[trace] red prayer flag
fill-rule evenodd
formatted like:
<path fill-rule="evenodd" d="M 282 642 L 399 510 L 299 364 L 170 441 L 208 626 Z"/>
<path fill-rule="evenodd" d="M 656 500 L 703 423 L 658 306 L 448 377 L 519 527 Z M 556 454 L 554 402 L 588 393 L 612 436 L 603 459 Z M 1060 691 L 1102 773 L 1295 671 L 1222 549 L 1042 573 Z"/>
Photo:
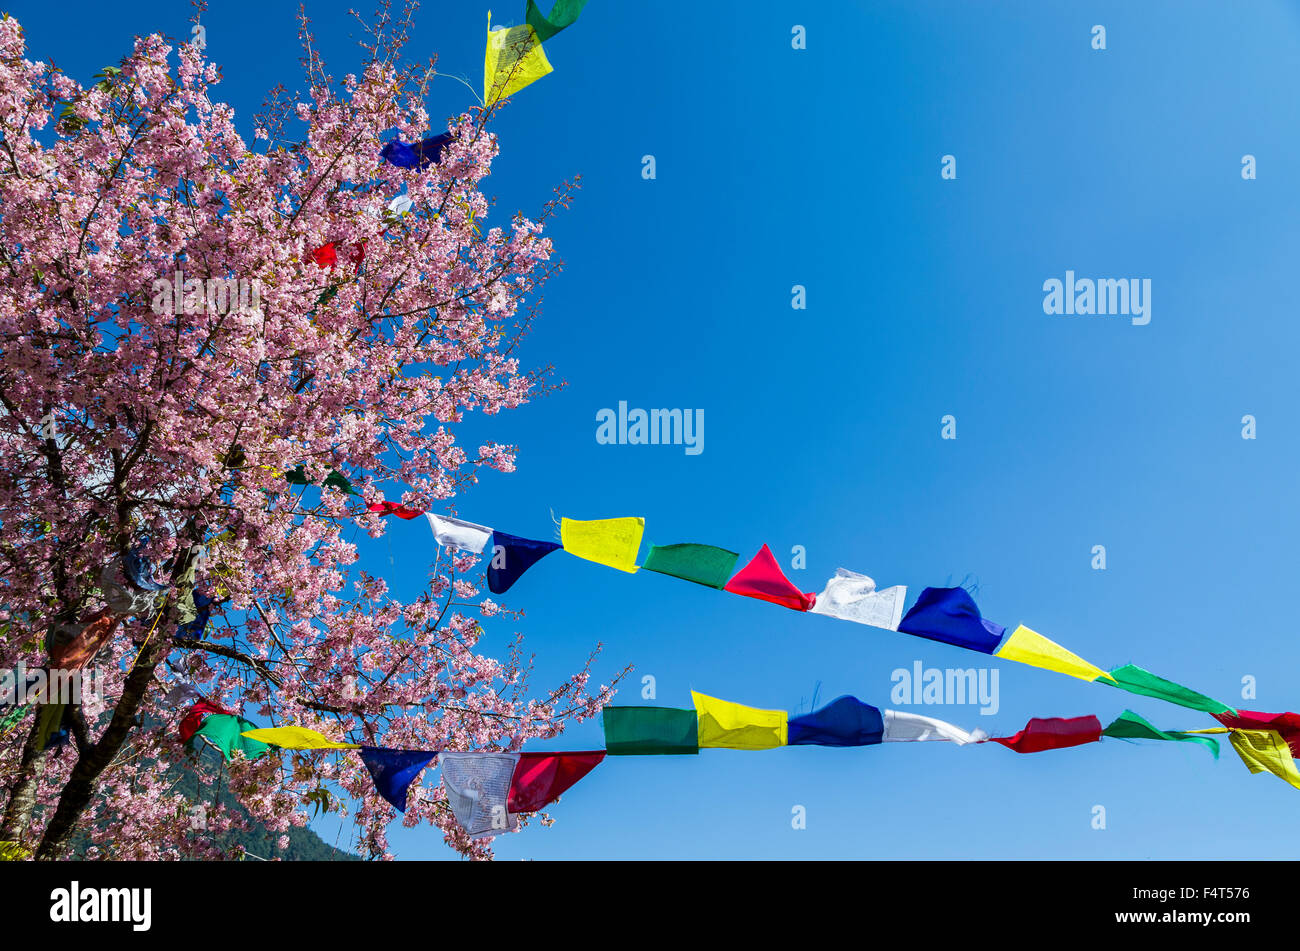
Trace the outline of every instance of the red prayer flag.
<path fill-rule="evenodd" d="M 392 514 L 407 520 L 412 519 L 424 514 L 421 510 L 411 509 L 391 501 L 369 503 L 366 510 L 387 515 Z"/>
<path fill-rule="evenodd" d="M 364 260 L 365 256 L 366 240 L 362 239 L 360 242 L 347 246 L 346 252 L 349 262 L 355 266 L 359 266 Z"/>
<path fill-rule="evenodd" d="M 1091 715 L 1075 718 L 1031 718 L 1025 728 L 1009 738 L 996 736 L 991 739 L 1019 753 L 1029 753 L 1070 747 L 1100 740 L 1102 727 L 1097 717 Z"/>
<path fill-rule="evenodd" d="M 190 707 L 186 715 L 181 721 L 179 727 L 179 734 L 182 742 L 188 742 L 201 726 L 207 715 L 214 714 L 235 715 L 232 712 L 213 702 L 204 699 L 198 701 Z"/>
<path fill-rule="evenodd" d="M 785 577 L 766 543 L 749 563 L 726 584 L 724 590 L 741 595 L 771 602 L 799 611 L 808 611 L 814 606 L 816 594 L 801 592 Z"/>
<path fill-rule="evenodd" d="M 1300 756 L 1300 714 L 1289 712 L 1276 714 L 1243 710 L 1238 710 L 1236 716 L 1229 714 L 1214 714 L 1215 718 L 1225 726 L 1232 728 L 1260 730 L 1276 730 L 1287 743 L 1294 757 Z"/>
<path fill-rule="evenodd" d="M 67 671 L 79 670 L 99 652 L 117 628 L 121 618 L 111 614 L 108 608 L 103 609 L 82 619 L 83 630 L 64 645 L 51 645 L 49 653 L 52 668 Z"/>
<path fill-rule="evenodd" d="M 582 778 L 604 759 L 606 751 L 592 751 L 556 753 L 521 753 L 513 774 L 507 800 L 507 811 L 514 813 L 535 812 L 545 807 Z"/>
<path fill-rule="evenodd" d="M 335 244 L 332 242 L 315 249 L 312 253 L 316 264 L 321 267 L 334 267 L 337 262 L 337 256 Z"/>

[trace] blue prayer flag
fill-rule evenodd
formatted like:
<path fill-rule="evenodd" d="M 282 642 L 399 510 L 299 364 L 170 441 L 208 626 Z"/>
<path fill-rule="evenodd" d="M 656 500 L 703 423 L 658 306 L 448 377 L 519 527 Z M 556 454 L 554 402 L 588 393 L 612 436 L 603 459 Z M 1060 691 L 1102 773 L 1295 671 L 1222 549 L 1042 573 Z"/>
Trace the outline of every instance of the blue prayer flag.
<path fill-rule="evenodd" d="M 154 562 L 144 556 L 143 552 L 150 541 L 150 536 L 143 536 L 137 546 L 129 550 L 125 560 L 125 569 L 131 583 L 138 589 L 148 591 L 159 591 L 168 588 L 169 584 L 155 581 L 156 566 Z"/>
<path fill-rule="evenodd" d="M 205 631 L 210 618 L 213 600 L 196 589 L 191 592 L 196 611 L 196 616 L 193 620 L 181 625 L 177 628 L 176 635 L 181 637 L 201 639 Z"/>
<path fill-rule="evenodd" d="M 381 149 L 381 157 L 394 166 L 409 169 L 422 169 L 439 161 L 443 148 L 453 140 L 452 133 L 444 133 L 413 144 L 402 143 L 399 138 L 389 142 Z"/>
<path fill-rule="evenodd" d="M 409 786 L 419 772 L 426 767 L 438 751 L 429 751 L 390 749 L 362 746 L 359 751 L 380 795 L 400 812 L 405 812 Z"/>
<path fill-rule="evenodd" d="M 554 542 L 533 540 L 515 536 L 499 531 L 493 531 L 493 554 L 487 573 L 490 592 L 498 594 L 506 592 L 526 570 L 546 555 L 560 548 L 560 544 Z"/>
<path fill-rule="evenodd" d="M 931 588 L 927 587 L 899 624 L 898 631 L 989 654 L 995 651 L 1005 631 L 1005 627 L 981 618 L 979 609 L 967 591 L 962 588 Z"/>
<path fill-rule="evenodd" d="M 840 747 L 874 745 L 882 742 L 883 720 L 879 710 L 848 695 L 840 697 L 818 710 L 802 716 L 789 718 L 787 745 L 815 745 Z"/>

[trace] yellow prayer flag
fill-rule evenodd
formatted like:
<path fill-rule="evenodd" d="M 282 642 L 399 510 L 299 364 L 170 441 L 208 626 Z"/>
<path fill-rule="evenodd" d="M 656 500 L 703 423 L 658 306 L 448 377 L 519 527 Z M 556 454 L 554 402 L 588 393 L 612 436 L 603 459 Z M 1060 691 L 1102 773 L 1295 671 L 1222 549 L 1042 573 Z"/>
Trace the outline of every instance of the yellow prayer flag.
<path fill-rule="evenodd" d="M 484 107 L 489 108 L 501 98 L 507 97 L 552 71 L 535 30 L 528 24 L 491 30 L 489 13 L 484 72 Z"/>
<path fill-rule="evenodd" d="M 1229 741 L 1252 774 L 1267 770 L 1300 790 L 1300 774 L 1288 745 L 1277 730 L 1233 730 Z"/>
<path fill-rule="evenodd" d="M 692 695 L 698 719 L 698 747 L 704 747 L 750 750 L 766 749 L 787 745 L 788 717 L 784 710 L 763 710 L 714 698 L 692 691 Z"/>
<path fill-rule="evenodd" d="M 578 557 L 631 573 L 638 571 L 636 560 L 644 530 L 644 519 L 639 517 L 614 518 L 585 521 L 561 518 L 561 543 L 565 551 Z"/>
<path fill-rule="evenodd" d="M 306 728 L 295 726 L 281 726 L 283 727 L 257 729 L 245 731 L 240 735 L 274 746 L 289 749 L 355 749 L 360 748 L 359 744 L 337 743 L 317 732 Z"/>
<path fill-rule="evenodd" d="M 1090 682 L 1103 678 L 1113 681 L 1109 674 L 1047 638 L 1022 625 L 1018 626 L 1011 636 L 994 655 L 1001 658 L 1058 672 Z"/>

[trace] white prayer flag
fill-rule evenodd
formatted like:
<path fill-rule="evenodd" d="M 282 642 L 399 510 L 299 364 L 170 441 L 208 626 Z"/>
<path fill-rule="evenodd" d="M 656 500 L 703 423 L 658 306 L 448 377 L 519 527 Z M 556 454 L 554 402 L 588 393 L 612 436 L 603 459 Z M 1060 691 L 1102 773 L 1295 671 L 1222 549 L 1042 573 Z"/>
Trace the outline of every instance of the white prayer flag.
<path fill-rule="evenodd" d="M 409 195 L 401 194 L 394 198 L 387 206 L 389 210 L 395 214 L 400 215 L 410 211 L 413 203 Z"/>
<path fill-rule="evenodd" d="M 201 693 L 190 683 L 186 681 L 181 681 L 171 688 L 164 699 L 164 704 L 169 706 L 190 705 L 203 699 Z"/>
<path fill-rule="evenodd" d="M 894 586 L 877 591 L 873 580 L 868 576 L 839 567 L 835 576 L 829 579 L 810 612 L 896 631 L 903 615 L 907 586 Z"/>
<path fill-rule="evenodd" d="M 493 532 L 491 528 L 451 517 L 435 515 L 431 512 L 425 512 L 437 543 L 445 548 L 458 549 L 478 554 L 483 551 Z"/>
<path fill-rule="evenodd" d="M 882 742 L 937 741 L 949 741 L 962 745 L 987 741 L 989 735 L 979 728 L 969 732 L 944 721 L 915 714 L 887 709 L 882 711 L 883 727 Z"/>
<path fill-rule="evenodd" d="M 508 795 L 513 775 L 520 753 L 484 753 L 444 752 L 439 755 L 443 783 L 449 803 L 458 822 L 468 835 L 475 837 L 492 836 L 517 829 L 517 817 L 507 811 Z"/>

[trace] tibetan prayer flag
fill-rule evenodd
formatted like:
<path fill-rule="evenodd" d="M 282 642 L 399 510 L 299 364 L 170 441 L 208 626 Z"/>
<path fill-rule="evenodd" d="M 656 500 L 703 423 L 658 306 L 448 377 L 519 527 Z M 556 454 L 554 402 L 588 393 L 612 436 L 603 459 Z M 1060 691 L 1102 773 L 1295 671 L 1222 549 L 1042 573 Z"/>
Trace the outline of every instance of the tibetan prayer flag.
<path fill-rule="evenodd" d="M 388 501 L 369 503 L 366 510 L 386 515 L 391 514 L 408 521 L 424 514 L 422 510 L 410 509 L 398 503 Z"/>
<path fill-rule="evenodd" d="M 92 660 L 105 646 L 120 623 L 121 618 L 113 613 L 109 606 L 82 620 L 79 625 L 61 625 L 53 631 L 48 650 L 51 668 L 68 671 L 79 670 Z M 146 596 L 151 602 L 155 596 L 151 593 Z"/>
<path fill-rule="evenodd" d="M 358 744 L 336 742 L 313 730 L 293 725 L 269 728 L 252 729 L 241 733 L 244 737 L 273 746 L 288 749 L 322 750 L 327 749 L 361 749 Z"/>
<path fill-rule="evenodd" d="M 331 242 L 312 250 L 313 260 L 318 267 L 329 268 L 336 266 L 337 262 L 337 256 L 335 244 Z"/>
<path fill-rule="evenodd" d="M 607 755 L 654 755 L 697 754 L 699 749 L 697 712 L 693 709 L 638 706 L 606 706 L 601 710 Z"/>
<path fill-rule="evenodd" d="M 535 1 L 528 0 L 526 15 L 526 21 L 536 34 L 540 42 L 544 42 L 577 20 L 587 0 L 555 0 L 549 15 L 543 16 Z"/>
<path fill-rule="evenodd" d="M 490 591 L 497 594 L 505 593 L 529 568 L 542 558 L 561 547 L 558 543 L 542 540 L 533 540 L 516 536 L 498 530 L 493 532 L 493 554 L 487 573 L 488 583 Z"/>
<path fill-rule="evenodd" d="M 23 861 L 30 858 L 31 854 L 30 850 L 22 846 L 17 842 L 10 840 L 0 840 L 0 861 Z"/>
<path fill-rule="evenodd" d="M 438 544 L 445 548 L 461 550 L 476 554 L 482 552 L 493 532 L 491 528 L 448 516 L 438 516 L 431 512 L 424 512 Z"/>
<path fill-rule="evenodd" d="M 692 695 L 699 721 L 699 747 L 704 748 L 724 748 L 748 750 L 761 750 L 786 745 L 788 732 L 788 716 L 784 710 L 764 710 L 714 698 L 692 691 Z"/>
<path fill-rule="evenodd" d="M 256 759 L 270 752 L 270 747 L 254 738 L 244 736 L 244 731 L 252 729 L 255 725 L 250 721 L 234 715 L 213 714 L 207 718 L 195 733 L 193 739 L 204 738 L 221 752 L 225 760 L 229 761 L 237 750 L 242 752 L 247 759 Z"/>
<path fill-rule="evenodd" d="M 1288 744 L 1294 756 L 1300 754 L 1300 715 L 1289 712 L 1276 714 L 1239 710 L 1235 714 L 1214 714 L 1215 718 L 1229 728 L 1240 729 L 1272 730 L 1278 732 Z"/>
<path fill-rule="evenodd" d="M 724 590 L 736 594 L 770 602 L 799 611 L 808 611 L 815 605 L 816 595 L 800 592 L 784 575 L 768 546 L 764 544 L 751 561 L 726 584 Z"/>
<path fill-rule="evenodd" d="M 331 470 L 324 480 L 324 485 L 335 488 L 347 494 L 361 495 L 339 471 Z M 284 478 L 292 485 L 310 485 L 315 483 L 308 480 L 305 473 L 305 467 L 302 463 L 294 469 L 283 473 Z"/>
<path fill-rule="evenodd" d="M 404 813 L 407 805 L 409 787 L 416 777 L 428 764 L 438 751 L 428 751 L 380 748 L 361 745 L 359 755 L 370 774 L 379 794 L 400 812 Z"/>
<path fill-rule="evenodd" d="M 882 715 L 883 725 L 882 742 L 950 741 L 962 745 L 987 741 L 988 735 L 982 730 L 966 731 L 942 720 L 901 711 L 883 710 Z"/>
<path fill-rule="evenodd" d="M 168 706 L 178 706 L 184 703 L 195 703 L 204 699 L 201 694 L 190 682 L 182 681 L 171 688 L 164 698 L 163 703 Z"/>
<path fill-rule="evenodd" d="M 423 169 L 440 161 L 443 148 L 455 139 L 452 133 L 446 132 L 409 145 L 396 139 L 385 144 L 380 153 L 384 160 L 397 167 L 408 169 Z M 410 200 L 408 196 L 405 210 L 410 208 Z"/>
<path fill-rule="evenodd" d="M 1219 754 L 1219 744 L 1213 737 L 1193 735 L 1187 732 L 1167 731 L 1159 730 L 1143 718 L 1129 710 L 1126 710 L 1102 731 L 1102 736 L 1124 739 L 1149 739 L 1167 741 L 1192 741 L 1206 746 L 1217 760 Z"/>
<path fill-rule="evenodd" d="M 817 595 L 810 612 L 890 630 L 897 630 L 902 616 L 906 594 L 906 586 L 895 586 L 877 591 L 873 578 L 839 567 L 835 576 L 828 580 L 823 591 Z"/>
<path fill-rule="evenodd" d="M 1267 771 L 1282 779 L 1296 788 L 1300 788 L 1300 774 L 1286 741 L 1276 730 L 1238 730 L 1231 732 L 1230 739 L 1233 747 L 1252 774 Z"/>
<path fill-rule="evenodd" d="M 883 720 L 879 710 L 846 694 L 810 714 L 789 718 L 787 745 L 814 745 L 840 747 L 874 745 L 882 742 Z"/>
<path fill-rule="evenodd" d="M 144 556 L 144 550 L 150 542 L 150 538 L 146 536 L 141 538 L 137 546 L 128 551 L 125 561 L 125 570 L 128 578 L 135 587 L 147 591 L 159 591 L 167 589 L 171 585 L 155 580 L 157 569 L 156 563 Z"/>
<path fill-rule="evenodd" d="M 396 197 L 388 203 L 387 208 L 392 213 L 400 216 L 409 212 L 413 206 L 413 202 L 409 195 L 403 194 Z"/>
<path fill-rule="evenodd" d="M 484 108 L 491 108 L 501 99 L 509 96 L 552 71 L 535 29 L 528 24 L 491 30 L 489 14 L 488 30 L 484 68 Z"/>
<path fill-rule="evenodd" d="M 606 757 L 606 750 L 554 753 L 520 753 L 509 788 L 507 806 L 510 813 L 524 813 L 538 811 L 557 799 L 568 789 L 584 777 Z"/>
<path fill-rule="evenodd" d="M 9 708 L 0 713 L 0 738 L 6 734 L 23 719 L 33 708 L 33 703 L 27 703 Z"/>
<path fill-rule="evenodd" d="M 219 715 L 234 716 L 233 713 L 220 705 L 205 699 L 200 699 L 189 708 L 179 725 L 179 735 L 182 742 L 188 742 L 197 731 L 208 716 L 214 714 Z"/>
<path fill-rule="evenodd" d="M 644 519 L 639 517 L 621 517 L 607 519 L 589 520 L 561 519 L 561 543 L 565 551 L 580 558 L 630 573 L 637 572 L 636 558 L 644 531 Z"/>
<path fill-rule="evenodd" d="M 1057 672 L 1090 682 L 1099 679 L 1110 679 L 1109 674 L 1047 638 L 1021 624 L 995 653 L 997 657 Z"/>
<path fill-rule="evenodd" d="M 1234 712 L 1231 708 L 1204 695 L 1175 683 L 1156 676 L 1132 664 L 1111 670 L 1110 675 L 1116 683 L 1101 678 L 1096 682 L 1118 687 L 1136 694 L 1152 697 L 1215 715 Z"/>
<path fill-rule="evenodd" d="M 724 589 L 734 569 L 739 554 L 720 548 L 702 544 L 684 543 L 665 546 L 652 546 L 642 567 L 648 570 L 669 575 L 717 589 Z"/>
<path fill-rule="evenodd" d="M 1005 746 L 1019 753 L 1030 753 L 1069 747 L 1099 741 L 1102 728 L 1097 716 L 1090 715 L 1076 718 L 1031 718 L 1024 728 L 1011 737 L 991 737 L 992 741 Z"/>
<path fill-rule="evenodd" d="M 933 588 L 927 587 L 899 624 L 898 631 L 989 654 L 993 653 L 1005 631 L 1005 627 L 982 618 L 979 609 L 968 592 L 962 588 Z"/>
<path fill-rule="evenodd" d="M 491 836 L 517 828 L 517 817 L 508 811 L 508 798 L 512 777 L 521 753 L 484 753 L 444 752 L 438 758 L 447 799 L 458 822 L 470 837 Z"/>
<path fill-rule="evenodd" d="M 176 636 L 183 638 L 201 639 L 205 631 L 210 619 L 213 600 L 203 593 L 197 590 L 192 590 L 190 595 L 195 611 L 195 618 L 177 627 Z"/>

